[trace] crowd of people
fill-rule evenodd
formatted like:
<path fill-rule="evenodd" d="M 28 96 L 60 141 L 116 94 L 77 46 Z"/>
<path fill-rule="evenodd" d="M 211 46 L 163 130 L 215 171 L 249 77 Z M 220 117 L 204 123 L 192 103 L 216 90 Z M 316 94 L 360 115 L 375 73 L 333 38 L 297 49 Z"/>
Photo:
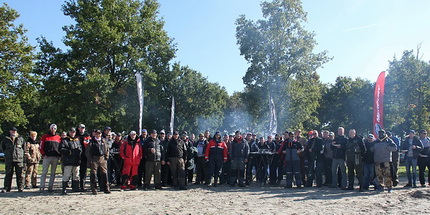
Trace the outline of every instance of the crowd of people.
<path fill-rule="evenodd" d="M 134 131 L 125 134 L 112 132 L 111 127 L 106 127 L 103 131 L 96 129 L 87 134 L 85 125 L 81 124 L 77 128 L 72 128 L 58 136 L 57 125 L 52 124 L 48 133 L 44 134 L 39 141 L 37 137 L 37 132 L 31 131 L 27 140 L 19 136 L 16 127 L 10 128 L 9 133 L 1 142 L 1 148 L 5 155 L 6 172 L 3 192 L 10 192 L 14 171 L 16 176 L 16 182 L 19 192 L 29 189 L 39 188 L 41 192 L 54 192 L 54 184 L 57 166 L 60 161 L 62 170 L 62 194 L 67 195 L 70 186 L 73 192 L 86 192 L 87 168 L 89 172 L 90 192 L 95 195 L 99 192 L 110 193 L 111 186 L 118 186 L 121 191 L 143 189 L 162 189 L 169 186 L 179 190 L 186 190 L 188 186 L 202 184 L 215 187 L 221 185 L 245 187 L 256 183 L 261 186 L 266 184 L 288 188 L 319 187 L 325 186 L 337 189 L 367 191 L 372 186 L 377 192 L 390 191 L 399 183 L 398 171 L 400 158 L 403 152 L 408 181 L 405 187 L 417 187 L 417 165 L 419 169 L 419 181 L 422 187 L 426 187 L 425 170 L 430 168 L 429 148 L 430 142 L 426 130 L 420 130 L 418 135 L 412 129 L 402 142 L 397 136 L 380 129 L 377 137 L 369 133 L 365 138 L 358 135 L 355 129 L 350 129 L 346 137 L 344 127 L 339 127 L 336 134 L 327 130 L 319 132 L 315 130 L 308 132 L 307 138 L 302 135 L 301 130 L 285 131 L 282 135 L 278 134 L 258 137 L 253 133 L 242 133 L 238 130 L 233 134 L 222 134 L 218 131 L 212 136 L 209 131 L 196 135 L 176 131 L 172 133 L 161 131 L 142 129 L 140 135 Z M 39 164 L 41 160 L 43 165 L 39 186 L 37 182 Z M 50 169 L 48 187 L 46 180 Z M 427 178 L 430 186 L 430 172 Z"/>

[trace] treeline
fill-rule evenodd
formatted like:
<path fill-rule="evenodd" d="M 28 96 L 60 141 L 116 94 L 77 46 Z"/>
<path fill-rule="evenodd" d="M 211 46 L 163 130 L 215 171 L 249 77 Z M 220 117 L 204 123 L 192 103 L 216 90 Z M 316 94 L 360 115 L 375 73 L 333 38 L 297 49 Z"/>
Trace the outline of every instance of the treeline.
<path fill-rule="evenodd" d="M 270 115 L 269 98 L 273 98 L 278 124 L 278 133 L 288 129 L 334 129 L 340 126 L 355 128 L 362 134 L 372 129 L 373 88 L 375 83 L 360 78 L 338 77 L 334 84 L 323 84 L 316 70 L 331 59 L 326 52 L 312 53 L 316 43 L 313 32 L 306 31 L 301 24 L 306 21 L 306 14 L 298 0 L 277 0 L 261 3 L 264 19 L 256 21 L 249 20 L 243 15 L 236 20 L 237 30 L 236 36 L 241 54 L 251 64 L 243 78 L 246 87 L 243 92 L 236 92 L 230 97 L 225 89 L 217 83 L 211 83 L 197 71 L 173 61 L 177 49 L 173 40 L 163 28 L 165 23 L 158 16 L 159 3 L 154 0 L 92 0 L 88 1 L 70 0 L 65 2 L 61 10 L 75 21 L 72 25 L 64 27 L 65 36 L 63 40 L 66 50 L 57 48 L 45 37 L 38 38 L 38 51 L 28 43 L 23 26 L 14 24 L 19 13 L 5 4 L 1 6 L 0 77 L 0 131 L 7 131 L 10 126 L 18 126 L 21 132 L 30 130 L 45 131 L 50 123 L 56 123 L 61 130 L 83 123 L 90 128 L 101 128 L 108 125 L 118 131 L 128 131 L 138 128 L 139 109 L 134 73 L 141 72 L 144 82 L 144 128 L 168 129 L 170 121 L 171 98 L 175 97 L 175 130 L 185 130 L 196 133 L 208 129 L 212 131 L 218 130 L 231 132 L 238 129 L 264 133 L 268 132 Z M 385 126 L 398 133 L 411 129 L 430 128 L 430 65 L 412 51 L 405 51 L 400 59 L 395 58 L 389 63 L 385 99 Z"/>

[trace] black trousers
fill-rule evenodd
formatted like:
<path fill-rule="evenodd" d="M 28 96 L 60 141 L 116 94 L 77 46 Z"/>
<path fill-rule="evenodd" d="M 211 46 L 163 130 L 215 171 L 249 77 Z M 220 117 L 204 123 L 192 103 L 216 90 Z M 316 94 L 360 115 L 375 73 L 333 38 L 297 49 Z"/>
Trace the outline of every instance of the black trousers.
<path fill-rule="evenodd" d="M 419 180 L 421 185 L 425 185 L 426 181 L 425 179 L 425 175 L 426 167 L 429 171 L 428 176 L 428 181 L 430 184 L 430 160 L 428 158 L 424 157 L 419 157 L 417 161 L 417 165 L 419 169 Z"/>
<path fill-rule="evenodd" d="M 4 183 L 4 188 L 6 191 L 10 191 L 12 182 L 13 175 L 14 171 L 16 176 L 16 181 L 18 188 L 18 190 L 23 190 L 24 185 L 23 171 L 24 166 L 23 163 L 13 162 L 6 162 L 5 165 L 6 169 L 6 173 Z"/>

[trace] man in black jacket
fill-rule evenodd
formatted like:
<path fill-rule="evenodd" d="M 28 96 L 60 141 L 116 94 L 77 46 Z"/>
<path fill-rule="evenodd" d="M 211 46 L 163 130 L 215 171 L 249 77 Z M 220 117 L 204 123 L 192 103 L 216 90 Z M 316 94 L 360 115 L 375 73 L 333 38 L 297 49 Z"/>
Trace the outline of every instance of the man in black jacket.
<path fill-rule="evenodd" d="M 250 152 L 250 150 L 249 146 L 247 142 L 241 135 L 240 131 L 236 131 L 234 139 L 231 145 L 231 149 L 229 154 L 231 162 L 231 176 L 232 180 L 231 182 L 231 186 L 235 186 L 238 180 L 240 188 L 245 186 L 244 182 L 245 172 L 245 165 L 248 161 L 248 156 Z"/>
<path fill-rule="evenodd" d="M 143 150 L 146 162 L 145 163 L 145 181 L 144 190 L 148 190 L 150 186 L 150 182 L 153 174 L 154 176 L 154 181 L 155 189 L 162 189 L 161 184 L 161 165 L 164 165 L 164 152 L 163 148 L 160 143 L 160 141 L 157 137 L 157 130 L 152 130 L 149 137 L 145 141 Z"/>
<path fill-rule="evenodd" d="M 344 128 L 339 126 L 338 131 L 338 137 L 337 135 L 332 143 L 331 147 L 333 151 L 332 171 L 332 185 L 329 187 L 336 188 L 338 184 L 338 168 L 340 167 L 341 174 L 342 176 L 341 183 L 341 187 L 342 189 L 346 189 L 347 183 L 346 166 L 345 162 L 346 150 L 347 139 L 344 135 Z"/>
<path fill-rule="evenodd" d="M 63 195 L 67 194 L 66 189 L 70 177 L 72 176 L 72 190 L 75 192 L 79 191 L 79 177 L 78 175 L 79 171 L 79 167 L 81 160 L 81 155 L 82 151 L 81 144 L 78 137 L 76 135 L 76 128 L 71 128 L 68 133 L 67 137 L 63 138 L 59 148 L 62 158 L 62 163 L 64 167 L 62 182 L 62 193 Z"/>
<path fill-rule="evenodd" d="M 4 182 L 4 190 L 1 192 L 10 192 L 11 188 L 13 173 L 15 169 L 15 171 L 17 184 L 19 192 L 22 192 L 24 187 L 23 176 L 22 172 L 24 167 L 24 151 L 25 143 L 24 139 L 20 136 L 18 136 L 17 129 L 13 126 L 9 131 L 9 135 L 4 138 L 1 143 L 1 148 L 5 155 L 5 160 L 6 174 Z"/>
<path fill-rule="evenodd" d="M 108 184 L 107 177 L 107 160 L 109 156 L 108 146 L 102 141 L 100 129 L 95 131 L 95 136 L 90 142 L 86 150 L 86 156 L 89 163 L 90 171 L 90 181 L 92 193 L 93 195 L 97 195 L 96 184 L 96 176 L 98 171 L 100 171 L 100 175 L 101 179 L 100 187 L 106 194 L 110 194 L 110 188 Z"/>
<path fill-rule="evenodd" d="M 169 142 L 167 150 L 167 164 L 171 166 L 170 167 L 172 173 L 173 183 L 175 189 L 186 190 L 185 183 L 185 162 L 187 158 L 187 149 L 185 144 L 179 137 L 179 132 L 175 131 L 172 138 Z"/>
<path fill-rule="evenodd" d="M 316 183 L 317 187 L 321 187 L 322 185 L 322 178 L 324 158 L 323 149 L 323 141 L 318 135 L 318 130 L 313 130 L 312 135 L 308 141 L 306 146 L 305 153 L 308 160 L 308 167 L 307 182 L 306 186 L 308 187 L 312 187 L 314 179 L 316 179 Z"/>
<path fill-rule="evenodd" d="M 354 188 L 354 171 L 359 183 L 360 187 L 360 191 L 362 191 L 363 166 L 362 158 L 366 151 L 366 149 L 364 145 L 362 137 L 358 136 L 355 129 L 350 129 L 349 132 L 349 138 L 347 142 L 346 149 L 346 160 L 348 171 L 348 180 L 349 184 L 348 186 L 348 190 L 353 190 Z"/>

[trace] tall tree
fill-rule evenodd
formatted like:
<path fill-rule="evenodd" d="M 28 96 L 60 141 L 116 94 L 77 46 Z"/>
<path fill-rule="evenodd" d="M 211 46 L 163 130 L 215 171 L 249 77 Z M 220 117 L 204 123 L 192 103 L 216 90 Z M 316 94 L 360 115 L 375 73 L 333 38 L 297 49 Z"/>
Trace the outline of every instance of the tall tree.
<path fill-rule="evenodd" d="M 0 81 L 0 133 L 2 133 L 2 128 L 12 126 L 25 126 L 28 122 L 27 116 L 26 116 L 22 107 L 22 104 L 31 100 L 36 88 L 34 86 L 38 84 L 37 77 L 32 73 L 34 56 L 33 53 L 34 48 L 28 44 L 28 40 L 25 34 L 26 31 L 22 25 L 15 26 L 14 22 L 19 16 L 18 12 L 10 8 L 7 4 L 3 4 L 0 8 Z"/>
<path fill-rule="evenodd" d="M 38 73 L 45 76 L 42 94 L 46 99 L 42 105 L 46 106 L 44 113 L 47 119 L 58 123 L 62 126 L 71 126 L 81 122 L 86 122 L 90 125 L 97 126 L 110 125 L 122 130 L 126 130 L 137 127 L 138 121 L 138 103 L 134 75 L 136 71 L 144 74 L 144 85 L 153 86 L 157 78 L 157 74 L 169 69 L 169 62 L 174 56 L 175 48 L 163 28 L 164 22 L 157 17 L 159 5 L 155 0 L 147 0 L 143 2 L 136 0 L 69 0 L 63 6 L 64 14 L 71 17 L 76 23 L 63 28 L 66 34 L 64 44 L 69 48 L 64 52 L 56 48 L 43 37 L 40 41 L 41 51 L 38 67 Z"/>
<path fill-rule="evenodd" d="M 419 59 L 419 48 L 415 56 L 413 50 L 405 51 L 400 59 L 394 58 L 389 64 L 388 74 L 386 78 L 385 95 L 385 114 L 386 112 L 385 123 L 386 127 L 393 130 L 398 133 L 406 132 L 411 129 L 430 129 L 430 63 Z"/>
<path fill-rule="evenodd" d="M 236 21 L 236 32 L 237 42 L 240 47 L 240 53 L 251 64 L 243 78 L 244 83 L 251 94 L 255 94 L 253 97 L 261 99 L 258 106 L 249 107 L 258 113 L 253 116 L 263 118 L 268 112 L 268 105 L 270 94 L 274 99 L 276 109 L 278 113 L 278 121 L 281 120 L 285 122 L 288 118 L 294 118 L 298 115 L 312 115 L 316 108 L 297 109 L 297 111 L 289 112 L 279 111 L 284 107 L 292 107 L 290 97 L 285 95 L 290 94 L 293 87 L 287 85 L 293 82 L 300 82 L 300 78 L 311 78 L 315 84 L 320 85 L 319 77 L 315 79 L 315 71 L 330 59 L 325 51 L 315 54 L 313 50 L 316 44 L 314 38 L 315 34 L 304 29 L 302 25 L 306 20 L 306 12 L 302 9 L 301 1 L 297 0 L 274 0 L 270 2 L 265 1 L 261 5 L 264 19 L 255 22 L 251 20 L 246 19 L 245 15 L 241 15 Z M 306 117 L 301 117 L 291 123 L 287 123 L 286 127 L 297 127 L 302 126 Z M 301 103 L 305 106 L 310 107 L 316 107 L 317 100 L 306 100 Z M 312 94 L 319 92 L 319 89 L 312 88 L 316 92 L 305 91 L 301 91 L 305 94 L 295 96 L 305 98 L 308 92 Z M 305 101 L 311 104 L 303 103 Z"/>

